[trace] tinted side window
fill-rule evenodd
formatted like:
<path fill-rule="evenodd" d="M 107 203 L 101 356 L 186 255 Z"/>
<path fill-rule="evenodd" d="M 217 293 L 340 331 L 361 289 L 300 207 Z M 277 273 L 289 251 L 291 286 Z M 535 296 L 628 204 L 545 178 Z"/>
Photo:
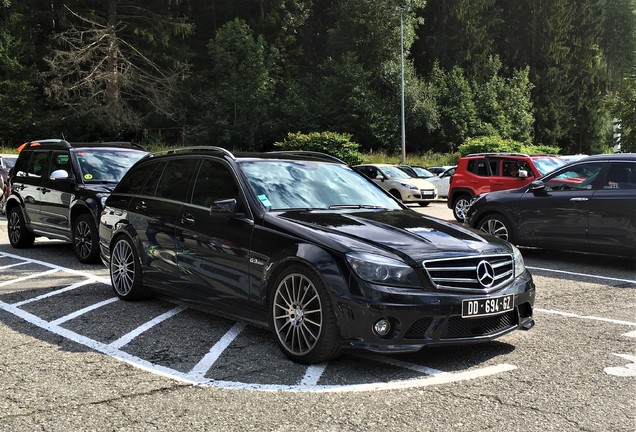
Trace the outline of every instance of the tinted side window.
<path fill-rule="evenodd" d="M 467 171 L 479 176 L 489 176 L 489 170 L 488 172 L 487 162 L 485 158 L 481 158 L 479 159 L 472 159 L 468 161 L 467 167 Z"/>
<path fill-rule="evenodd" d="M 158 175 L 155 171 L 159 167 L 160 163 L 149 163 L 134 169 L 136 170 L 131 171 L 129 175 L 125 176 L 119 184 L 116 191 L 119 193 L 141 194 L 143 188 L 147 181 L 152 182 Z"/>
<path fill-rule="evenodd" d="M 625 163 L 612 163 L 609 170 L 606 180 L 603 186 L 604 189 L 636 189 L 636 162 L 627 162 Z"/>
<path fill-rule="evenodd" d="M 50 152 L 46 151 L 34 151 L 27 169 L 27 175 L 33 177 L 41 177 L 45 173 L 47 169 Z"/>
<path fill-rule="evenodd" d="M 228 168 L 217 162 L 210 160 L 204 160 L 199 172 L 194 188 L 192 200 L 193 204 L 206 207 L 210 207 L 214 201 L 224 199 L 237 198 L 238 188 Z"/>
<path fill-rule="evenodd" d="M 68 152 L 64 151 L 52 151 L 52 159 L 51 172 L 58 170 L 64 170 L 68 172 L 70 177 L 71 171 L 70 156 Z"/>
<path fill-rule="evenodd" d="M 155 196 L 162 198 L 180 201 L 186 201 L 186 196 L 192 174 L 195 170 L 198 163 L 198 159 L 176 159 L 168 161 L 156 190 Z"/>
<path fill-rule="evenodd" d="M 552 191 L 569 190 L 584 190 L 592 188 L 603 166 L 603 162 L 592 162 L 568 167 L 553 175 L 545 181 L 546 186 L 546 190 Z"/>

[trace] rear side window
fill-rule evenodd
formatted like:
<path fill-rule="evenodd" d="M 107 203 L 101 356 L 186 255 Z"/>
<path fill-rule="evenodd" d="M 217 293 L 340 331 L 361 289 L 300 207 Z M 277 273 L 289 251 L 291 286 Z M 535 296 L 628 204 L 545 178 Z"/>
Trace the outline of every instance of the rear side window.
<path fill-rule="evenodd" d="M 489 176 L 489 170 L 487 165 L 488 161 L 484 158 L 477 159 L 472 159 L 468 161 L 467 166 L 467 171 L 472 173 L 478 176 Z M 496 170 L 496 164 L 495 167 Z"/>
<path fill-rule="evenodd" d="M 181 201 L 186 201 L 187 193 L 192 175 L 194 173 L 199 161 L 196 159 L 191 159 L 175 159 L 168 161 L 167 165 L 164 170 L 156 190 L 155 197 Z"/>
<path fill-rule="evenodd" d="M 609 170 L 606 180 L 603 186 L 604 189 L 636 189 L 636 162 L 628 162 L 626 163 L 612 163 Z"/>
<path fill-rule="evenodd" d="M 27 175 L 31 177 L 40 177 L 47 171 L 50 152 L 46 151 L 35 151 L 32 156 L 27 170 Z"/>

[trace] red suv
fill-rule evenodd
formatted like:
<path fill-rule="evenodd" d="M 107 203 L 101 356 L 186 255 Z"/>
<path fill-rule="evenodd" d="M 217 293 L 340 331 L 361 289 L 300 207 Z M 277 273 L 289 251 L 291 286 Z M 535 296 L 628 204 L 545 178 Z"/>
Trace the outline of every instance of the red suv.
<path fill-rule="evenodd" d="M 544 175 L 565 164 L 560 158 L 550 155 L 531 155 L 516 153 L 476 153 L 460 158 L 455 173 L 451 178 L 447 206 L 451 208 L 457 221 L 463 222 L 467 210 L 472 200 L 479 195 L 484 193 L 501 190 L 518 188 Z"/>

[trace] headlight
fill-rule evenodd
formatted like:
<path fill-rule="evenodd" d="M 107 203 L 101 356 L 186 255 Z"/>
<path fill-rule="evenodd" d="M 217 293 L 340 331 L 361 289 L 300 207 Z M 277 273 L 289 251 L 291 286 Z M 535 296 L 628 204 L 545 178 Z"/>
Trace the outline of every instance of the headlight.
<path fill-rule="evenodd" d="M 418 190 L 418 187 L 412 184 L 404 183 L 400 183 L 400 185 L 404 187 L 409 189 Z"/>
<path fill-rule="evenodd" d="M 346 257 L 354 272 L 361 278 L 369 282 L 385 285 L 410 286 L 420 286 L 420 282 L 413 268 L 401 261 L 383 256 L 367 253 L 349 253 Z"/>
<path fill-rule="evenodd" d="M 518 277 L 519 276 L 525 272 L 525 267 L 524 260 L 521 253 L 518 248 L 517 248 L 513 245 L 511 245 L 513 249 L 514 272 L 514 277 Z"/>

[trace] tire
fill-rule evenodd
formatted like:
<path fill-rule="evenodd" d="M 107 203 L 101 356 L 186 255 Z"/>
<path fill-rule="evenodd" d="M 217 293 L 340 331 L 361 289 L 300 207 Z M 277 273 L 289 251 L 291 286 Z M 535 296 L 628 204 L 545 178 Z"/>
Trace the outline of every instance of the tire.
<path fill-rule="evenodd" d="M 331 301 L 325 286 L 319 277 L 311 270 L 305 266 L 295 264 L 286 269 L 276 278 L 270 297 L 270 324 L 281 349 L 286 356 L 297 363 L 308 364 L 325 362 L 336 358 L 341 353 L 339 330 Z"/>
<path fill-rule="evenodd" d="M 418 205 L 422 207 L 426 207 L 429 206 L 430 202 L 419 202 Z"/>
<path fill-rule="evenodd" d="M 464 222 L 467 210 L 469 209 L 471 199 L 470 196 L 464 194 L 459 196 L 454 200 L 453 205 L 453 214 L 455 218 L 458 222 Z"/>
<path fill-rule="evenodd" d="M 36 237 L 27 229 L 25 220 L 20 207 L 14 206 L 9 211 L 7 216 L 8 224 L 8 234 L 11 245 L 15 248 L 27 248 L 33 246 Z"/>
<path fill-rule="evenodd" d="M 83 263 L 96 263 L 99 259 L 99 242 L 98 231 L 94 221 L 90 214 L 83 214 L 78 216 L 73 223 L 73 250 L 79 261 Z"/>
<path fill-rule="evenodd" d="M 400 201 L 402 201 L 401 195 L 400 192 L 394 189 L 392 190 L 390 190 L 389 193 L 394 196 L 394 197 Z"/>
<path fill-rule="evenodd" d="M 478 229 L 508 242 L 513 243 L 516 241 L 514 233 L 510 224 L 503 216 L 495 214 L 490 214 L 481 219 L 477 227 Z"/>
<path fill-rule="evenodd" d="M 143 275 L 138 252 L 129 238 L 125 236 L 119 236 L 112 245 L 109 266 L 111 284 L 116 295 L 123 300 L 140 300 L 150 297 L 150 289 L 143 284 Z"/>

